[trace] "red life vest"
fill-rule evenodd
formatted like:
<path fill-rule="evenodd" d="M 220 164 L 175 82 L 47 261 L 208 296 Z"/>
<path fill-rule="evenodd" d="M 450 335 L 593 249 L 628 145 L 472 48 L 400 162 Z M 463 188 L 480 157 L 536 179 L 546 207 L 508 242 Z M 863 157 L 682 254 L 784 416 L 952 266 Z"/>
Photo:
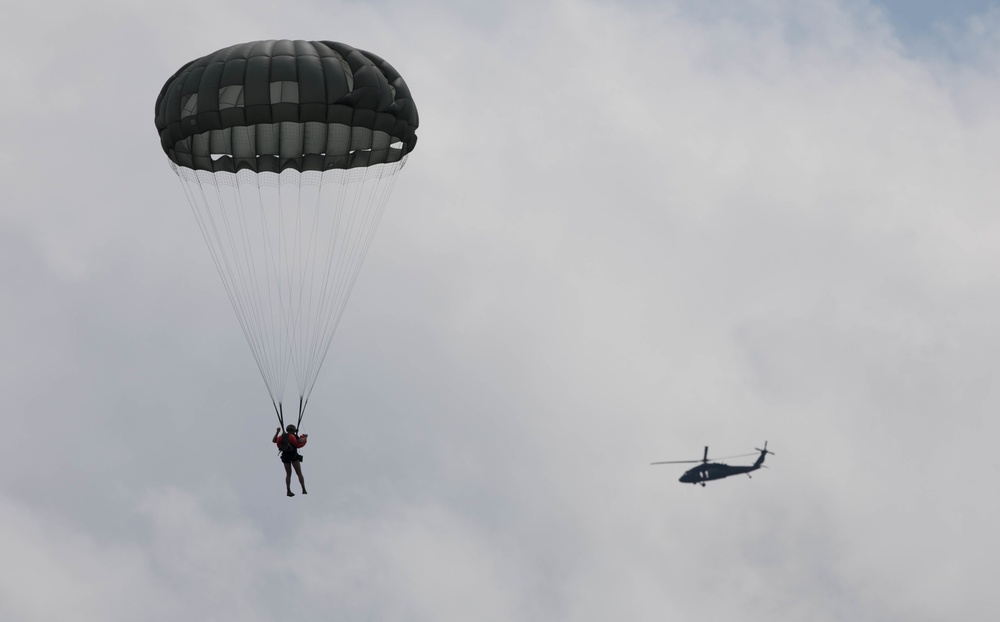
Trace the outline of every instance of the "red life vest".
<path fill-rule="evenodd" d="M 273 440 L 278 446 L 279 450 L 282 449 L 283 441 L 287 441 L 287 445 L 289 449 L 296 449 L 304 447 L 307 442 L 307 438 L 299 438 L 296 434 L 286 433 L 279 436 Z"/>

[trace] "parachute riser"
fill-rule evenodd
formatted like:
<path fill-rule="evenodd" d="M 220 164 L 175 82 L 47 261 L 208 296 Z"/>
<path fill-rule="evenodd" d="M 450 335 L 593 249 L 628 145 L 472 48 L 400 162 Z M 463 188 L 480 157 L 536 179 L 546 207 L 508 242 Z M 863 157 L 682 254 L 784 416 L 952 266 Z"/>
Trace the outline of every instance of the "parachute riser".
<path fill-rule="evenodd" d="M 282 431 L 284 431 L 285 427 L 283 420 L 282 404 L 272 401 L 273 406 L 274 406 L 277 417 Z"/>
<path fill-rule="evenodd" d="M 305 410 L 308 400 L 303 397 L 305 396 L 300 396 L 298 414 L 296 426 L 296 430 L 300 431 L 301 422 L 303 418 Z M 285 426 L 283 416 L 283 404 L 272 402 L 281 428 L 284 432 Z"/>
<path fill-rule="evenodd" d="M 305 408 L 308 402 L 309 401 L 303 397 L 305 396 L 300 396 L 299 407 L 299 411 L 298 418 L 296 426 L 297 431 L 301 432 L 300 428 L 302 419 L 304 414 Z"/>

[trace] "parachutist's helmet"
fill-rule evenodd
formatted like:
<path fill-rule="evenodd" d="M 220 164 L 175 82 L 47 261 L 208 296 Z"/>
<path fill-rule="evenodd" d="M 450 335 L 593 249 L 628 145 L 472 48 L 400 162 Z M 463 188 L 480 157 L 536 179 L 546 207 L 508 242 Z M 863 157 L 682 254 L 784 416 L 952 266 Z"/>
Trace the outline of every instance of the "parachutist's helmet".
<path fill-rule="evenodd" d="M 290 424 L 286 426 L 286 432 L 291 433 L 296 433 L 297 429 L 295 425 L 291 424 Z"/>

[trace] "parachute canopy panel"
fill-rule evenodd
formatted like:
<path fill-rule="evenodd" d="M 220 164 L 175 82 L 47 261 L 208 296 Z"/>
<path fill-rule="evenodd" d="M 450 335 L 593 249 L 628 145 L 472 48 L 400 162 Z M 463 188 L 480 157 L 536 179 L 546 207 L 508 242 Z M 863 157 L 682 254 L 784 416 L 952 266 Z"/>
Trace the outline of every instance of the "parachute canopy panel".
<path fill-rule="evenodd" d="M 188 63 L 166 82 L 156 101 L 155 121 L 165 153 L 176 166 L 211 172 L 237 172 L 328 171 L 401 161 L 415 147 L 418 114 L 406 83 L 393 67 L 376 55 L 339 42 L 269 40 L 233 45 Z"/>

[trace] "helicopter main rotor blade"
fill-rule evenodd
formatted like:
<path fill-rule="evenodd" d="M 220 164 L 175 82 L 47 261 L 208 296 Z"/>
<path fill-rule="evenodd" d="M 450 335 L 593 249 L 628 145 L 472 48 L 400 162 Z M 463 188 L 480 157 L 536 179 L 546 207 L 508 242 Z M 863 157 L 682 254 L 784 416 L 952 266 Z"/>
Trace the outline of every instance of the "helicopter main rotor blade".
<path fill-rule="evenodd" d="M 701 463 L 708 462 L 707 458 L 704 458 L 700 460 L 663 461 L 649 463 L 652 465 L 665 464 Z M 756 456 L 756 453 L 748 453 L 746 454 L 742 454 L 719 458 L 713 458 L 716 460 L 722 460 L 745 457 Z"/>
<path fill-rule="evenodd" d="M 653 462 L 649 465 L 671 464 L 694 463 L 699 463 L 704 462 L 701 460 L 684 460 L 680 461 L 665 461 Z"/>

